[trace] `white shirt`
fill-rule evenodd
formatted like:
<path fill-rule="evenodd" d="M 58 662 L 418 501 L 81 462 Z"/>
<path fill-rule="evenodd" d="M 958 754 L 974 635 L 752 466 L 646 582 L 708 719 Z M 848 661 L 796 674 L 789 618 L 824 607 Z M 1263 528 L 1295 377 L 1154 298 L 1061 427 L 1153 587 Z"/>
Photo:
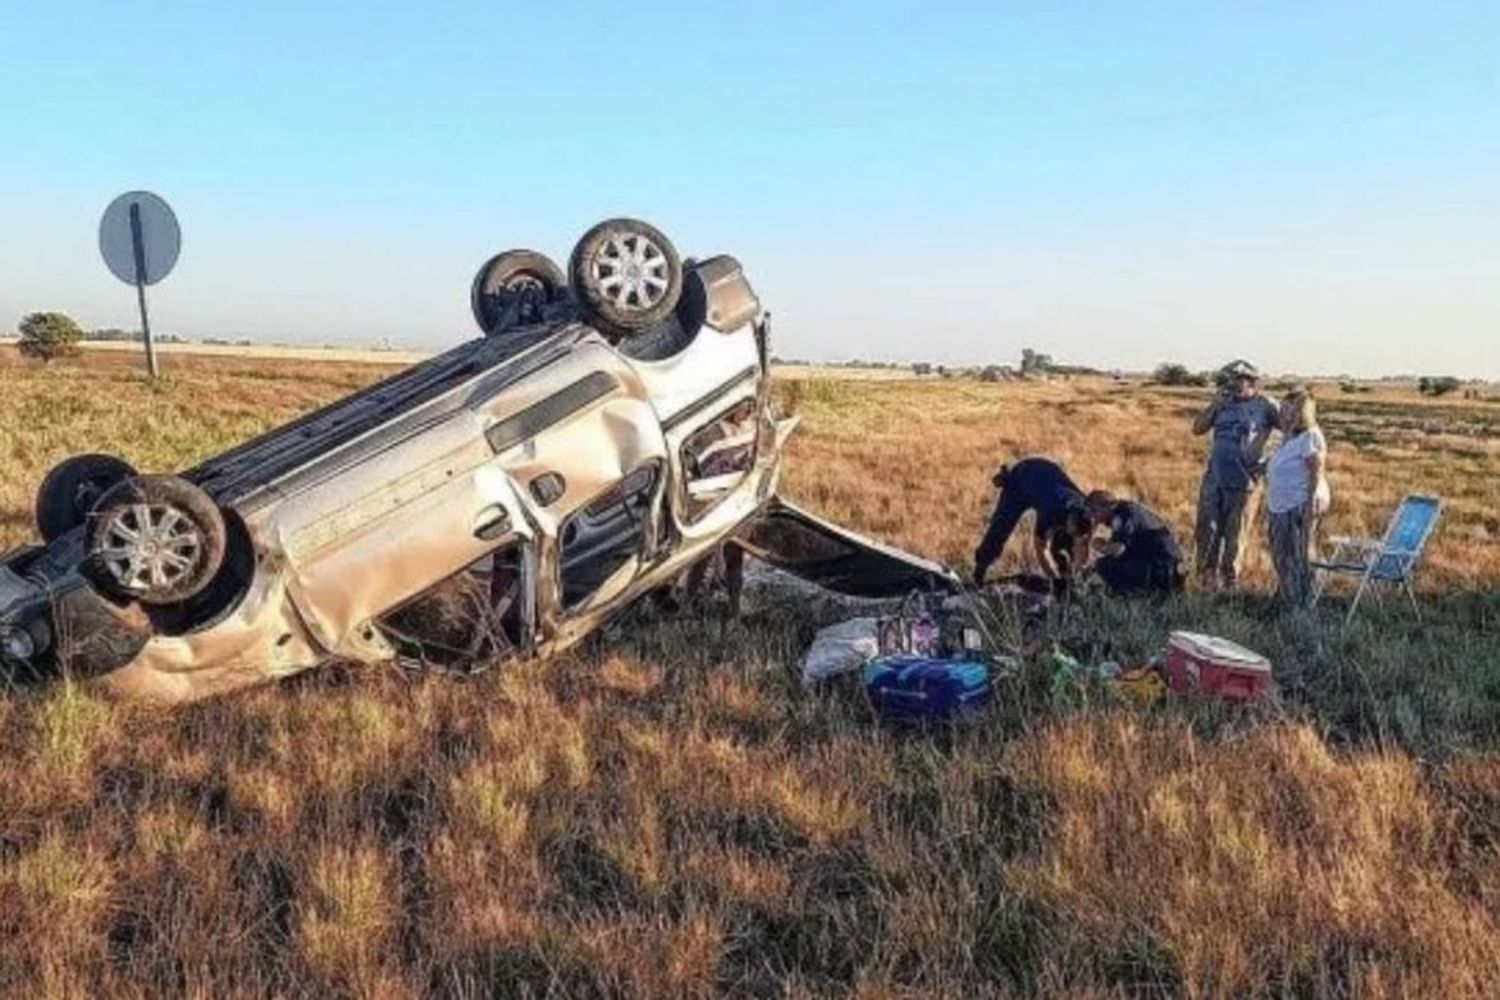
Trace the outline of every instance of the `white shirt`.
<path fill-rule="evenodd" d="M 1320 429 L 1316 427 L 1283 439 L 1271 456 L 1267 465 L 1267 494 L 1268 508 L 1271 513 L 1285 513 L 1308 501 L 1312 491 L 1311 472 L 1307 461 L 1313 454 L 1322 454 L 1326 460 L 1327 449 L 1326 440 Z M 1326 479 L 1318 484 L 1319 495 L 1317 499 L 1324 508 L 1328 502 Z"/>

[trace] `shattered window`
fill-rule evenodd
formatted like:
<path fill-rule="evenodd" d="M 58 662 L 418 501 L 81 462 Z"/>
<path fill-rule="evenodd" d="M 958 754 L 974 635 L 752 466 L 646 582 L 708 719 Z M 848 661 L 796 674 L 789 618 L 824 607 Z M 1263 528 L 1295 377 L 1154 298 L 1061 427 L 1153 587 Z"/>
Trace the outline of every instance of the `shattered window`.
<path fill-rule="evenodd" d="M 682 446 L 682 459 L 687 497 L 686 509 L 689 521 L 696 520 L 739 483 L 754 465 L 757 424 L 756 400 L 746 399 L 690 435 Z"/>
<path fill-rule="evenodd" d="M 525 563 L 520 542 L 505 547 L 416 596 L 378 621 L 381 632 L 404 660 L 421 665 L 473 671 L 525 648 L 528 616 L 525 604 Z"/>
<path fill-rule="evenodd" d="M 660 472 L 659 463 L 653 463 L 634 470 L 613 487 L 572 516 L 562 527 L 560 557 L 563 600 L 566 608 L 573 608 L 595 593 L 606 580 L 643 550 L 651 523 L 651 508 Z"/>

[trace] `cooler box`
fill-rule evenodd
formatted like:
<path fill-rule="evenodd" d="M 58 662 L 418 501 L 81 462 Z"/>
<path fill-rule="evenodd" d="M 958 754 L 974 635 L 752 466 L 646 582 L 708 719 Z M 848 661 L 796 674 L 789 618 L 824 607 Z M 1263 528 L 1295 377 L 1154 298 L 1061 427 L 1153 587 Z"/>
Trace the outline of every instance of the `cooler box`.
<path fill-rule="evenodd" d="M 1181 693 L 1198 692 L 1213 694 L 1231 701 L 1246 701 L 1267 697 L 1273 690 L 1271 664 L 1265 657 L 1228 640 L 1208 635 L 1180 631 L 1171 633 L 1164 662 L 1166 677 L 1172 689 Z"/>
<path fill-rule="evenodd" d="M 992 693 L 989 669 L 984 663 L 961 659 L 938 659 L 910 654 L 895 654 L 871 659 L 861 670 L 866 693 L 879 716 L 895 719 L 947 719 L 970 713 L 988 703 Z"/>

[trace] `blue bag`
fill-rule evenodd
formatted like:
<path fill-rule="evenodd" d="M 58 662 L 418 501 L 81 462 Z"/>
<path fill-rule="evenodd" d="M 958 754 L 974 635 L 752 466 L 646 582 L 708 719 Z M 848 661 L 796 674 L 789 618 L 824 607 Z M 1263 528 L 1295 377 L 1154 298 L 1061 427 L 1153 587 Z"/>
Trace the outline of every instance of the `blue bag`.
<path fill-rule="evenodd" d="M 911 654 L 893 654 L 872 659 L 862 668 L 862 678 L 866 692 L 877 714 L 888 719 L 950 719 L 971 713 L 989 702 L 992 692 L 989 668 L 981 662 L 961 659 L 938 659 Z"/>

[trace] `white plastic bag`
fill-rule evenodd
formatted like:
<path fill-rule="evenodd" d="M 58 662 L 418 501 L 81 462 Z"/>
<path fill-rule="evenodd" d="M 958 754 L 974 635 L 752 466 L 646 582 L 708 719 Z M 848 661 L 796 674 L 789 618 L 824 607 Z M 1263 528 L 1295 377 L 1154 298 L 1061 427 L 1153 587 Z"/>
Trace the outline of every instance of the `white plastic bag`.
<path fill-rule="evenodd" d="M 832 676 L 860 669 L 867 660 L 879 655 L 879 620 L 874 617 L 858 617 L 826 627 L 817 633 L 805 656 L 802 673 L 804 685 L 811 685 Z"/>

